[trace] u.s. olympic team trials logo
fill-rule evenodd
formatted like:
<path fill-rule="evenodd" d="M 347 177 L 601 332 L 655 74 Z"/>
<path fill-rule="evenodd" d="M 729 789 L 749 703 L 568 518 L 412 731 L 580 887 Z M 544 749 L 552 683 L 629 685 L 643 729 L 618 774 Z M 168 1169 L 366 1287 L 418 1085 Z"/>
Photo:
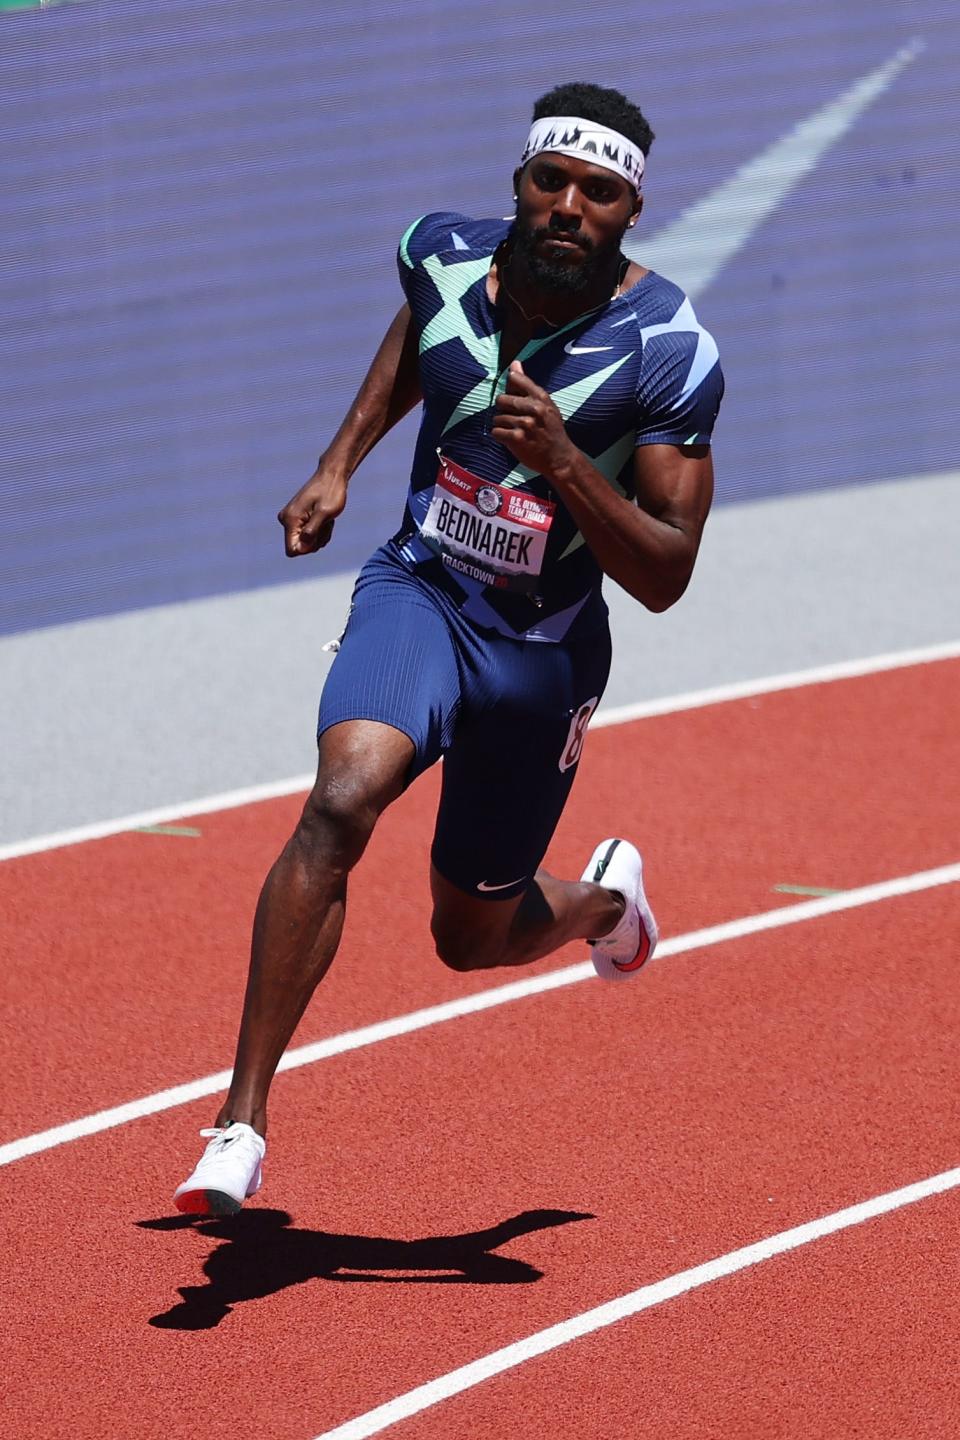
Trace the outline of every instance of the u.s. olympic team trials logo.
<path fill-rule="evenodd" d="M 497 514 L 503 506 L 503 496 L 499 489 L 488 485 L 478 489 L 475 501 L 477 507 L 484 515 L 489 517 Z"/>

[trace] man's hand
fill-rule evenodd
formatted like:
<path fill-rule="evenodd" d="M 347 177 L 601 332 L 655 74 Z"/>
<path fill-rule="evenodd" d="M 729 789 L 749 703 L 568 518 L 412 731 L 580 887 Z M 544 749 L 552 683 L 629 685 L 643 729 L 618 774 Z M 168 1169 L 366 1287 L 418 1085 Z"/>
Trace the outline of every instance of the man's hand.
<path fill-rule="evenodd" d="M 344 509 L 347 495 L 347 481 L 342 475 L 329 469 L 322 459 L 316 472 L 301 489 L 278 514 L 278 520 L 284 528 L 286 555 L 292 557 L 313 553 L 327 545 L 333 533 L 334 522 Z"/>
<path fill-rule="evenodd" d="M 575 449 L 566 432 L 562 416 L 548 393 L 526 376 L 519 361 L 513 361 L 509 368 L 506 390 L 496 401 L 496 412 L 491 431 L 492 437 L 507 448 L 520 462 L 550 480 L 570 461 Z"/>

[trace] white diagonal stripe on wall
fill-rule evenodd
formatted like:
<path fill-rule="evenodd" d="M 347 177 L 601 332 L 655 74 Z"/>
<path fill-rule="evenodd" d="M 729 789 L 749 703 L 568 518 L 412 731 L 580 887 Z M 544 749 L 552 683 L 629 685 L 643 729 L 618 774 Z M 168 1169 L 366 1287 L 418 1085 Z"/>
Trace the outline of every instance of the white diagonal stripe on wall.
<path fill-rule="evenodd" d="M 833 100 L 803 120 L 676 219 L 649 238 L 632 234 L 623 251 L 649 268 L 666 275 L 694 298 L 703 292 L 797 184 L 818 164 L 824 153 L 851 129 L 862 114 L 925 48 L 922 38 L 914 38 L 881 66 L 867 74 Z"/>

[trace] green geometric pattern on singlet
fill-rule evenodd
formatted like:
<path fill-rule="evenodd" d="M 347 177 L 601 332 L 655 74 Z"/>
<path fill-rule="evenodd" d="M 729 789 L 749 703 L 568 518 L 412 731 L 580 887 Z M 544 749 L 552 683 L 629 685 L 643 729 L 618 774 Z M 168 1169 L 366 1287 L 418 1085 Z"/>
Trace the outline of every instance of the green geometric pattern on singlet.
<path fill-rule="evenodd" d="M 500 330 L 488 336 L 477 336 L 462 305 L 462 300 L 476 283 L 489 274 L 491 256 L 443 264 L 438 256 L 430 255 L 423 262 L 423 268 L 435 285 L 442 302 L 441 308 L 427 323 L 420 336 L 419 353 L 423 355 L 436 346 L 458 338 L 473 358 L 488 373 L 461 400 L 451 413 L 443 428 L 444 435 L 469 415 L 486 410 L 506 387 L 508 371 L 499 369 Z M 632 357 L 632 350 L 611 364 L 552 393 L 551 397 L 565 421 L 569 420 L 611 376 Z M 568 331 L 581 327 L 584 319 L 580 316 L 546 336 L 526 342 L 515 358 L 521 363 Z M 514 488 L 532 478 L 537 472 L 520 465 L 499 483 Z"/>
<path fill-rule="evenodd" d="M 501 320 L 485 285 L 496 248 L 509 233 L 510 222 L 437 213 L 411 224 L 399 245 L 399 273 L 417 331 L 424 404 L 403 524 L 394 539 L 402 557 L 426 583 L 436 587 L 472 622 L 518 639 L 560 642 L 576 622 L 580 631 L 602 623 L 601 574 L 573 519 L 546 478 L 516 460 L 490 433 L 496 398 L 506 387 L 509 371 L 500 369 Z M 529 376 L 552 397 L 574 443 L 619 494 L 632 497 L 631 457 L 637 444 L 708 442 L 723 385 L 712 337 L 699 325 L 688 300 L 675 285 L 651 273 L 623 295 L 529 341 L 515 356 Z M 436 477 L 438 451 L 494 485 L 530 490 L 556 507 L 536 594 L 516 594 L 451 570 L 420 536 Z"/>
<path fill-rule="evenodd" d="M 490 257 L 443 265 L 438 256 L 427 256 L 422 266 L 433 282 L 442 300 L 442 307 L 425 326 L 420 337 L 419 350 L 422 355 L 437 345 L 458 337 L 476 361 L 488 370 L 495 367 L 499 346 L 499 332 L 489 337 L 477 337 L 460 302 L 477 281 L 489 274 Z"/>

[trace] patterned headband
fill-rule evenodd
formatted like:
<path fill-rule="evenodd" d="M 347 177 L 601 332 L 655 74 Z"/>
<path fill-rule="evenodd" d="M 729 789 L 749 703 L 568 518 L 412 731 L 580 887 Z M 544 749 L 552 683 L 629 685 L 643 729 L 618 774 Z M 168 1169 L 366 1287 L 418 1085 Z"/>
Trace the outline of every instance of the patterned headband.
<path fill-rule="evenodd" d="M 535 156 L 545 151 L 559 153 L 586 160 L 619 174 L 639 192 L 645 165 L 644 153 L 633 143 L 617 132 L 596 122 L 574 117 L 547 117 L 533 122 L 521 159 L 521 167 Z"/>

